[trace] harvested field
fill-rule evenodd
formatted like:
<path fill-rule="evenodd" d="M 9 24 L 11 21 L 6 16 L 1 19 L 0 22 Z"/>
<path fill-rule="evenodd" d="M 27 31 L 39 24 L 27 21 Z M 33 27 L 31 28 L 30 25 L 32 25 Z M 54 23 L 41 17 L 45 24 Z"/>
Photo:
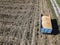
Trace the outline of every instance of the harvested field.
<path fill-rule="evenodd" d="M 49 15 L 53 14 L 49 12 L 49 9 L 47 5 L 47 1 L 45 0 L 0 0 L 0 45 L 49 45 L 47 44 L 52 45 L 58 45 L 57 41 L 58 43 L 57 39 L 58 40 L 57 34 L 56 36 L 54 35 L 52 35 L 48 34 L 50 35 L 46 34 L 42 34 L 39 29 L 40 27 L 39 28 L 40 24 L 40 15 L 43 11 L 43 13 L 47 13 L 47 11 Z"/>

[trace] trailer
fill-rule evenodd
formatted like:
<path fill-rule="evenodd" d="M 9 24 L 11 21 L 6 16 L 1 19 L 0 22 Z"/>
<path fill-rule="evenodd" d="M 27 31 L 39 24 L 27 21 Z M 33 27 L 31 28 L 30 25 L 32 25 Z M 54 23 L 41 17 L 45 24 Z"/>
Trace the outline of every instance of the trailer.
<path fill-rule="evenodd" d="M 41 20 L 40 24 L 41 24 L 40 28 L 40 32 L 43 33 L 51 33 L 52 31 L 52 25 L 50 15 L 47 14 L 43 15 L 45 14 L 41 14 L 41 18 L 40 22 Z"/>

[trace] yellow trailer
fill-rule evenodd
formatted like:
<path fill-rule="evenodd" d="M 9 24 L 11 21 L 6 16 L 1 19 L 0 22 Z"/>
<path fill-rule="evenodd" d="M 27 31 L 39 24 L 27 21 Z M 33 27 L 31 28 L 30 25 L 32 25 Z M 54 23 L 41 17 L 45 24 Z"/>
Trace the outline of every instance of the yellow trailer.
<path fill-rule="evenodd" d="M 47 15 L 42 15 L 41 18 L 41 27 L 40 31 L 43 33 L 51 33 L 52 31 L 52 27 L 50 15 L 45 14 Z"/>

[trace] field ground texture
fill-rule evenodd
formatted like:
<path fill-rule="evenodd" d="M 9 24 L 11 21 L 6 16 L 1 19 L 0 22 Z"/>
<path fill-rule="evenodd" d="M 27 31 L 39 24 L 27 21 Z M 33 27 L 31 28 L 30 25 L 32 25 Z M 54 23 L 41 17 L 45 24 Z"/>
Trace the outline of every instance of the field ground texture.
<path fill-rule="evenodd" d="M 60 45 L 59 42 L 60 44 L 59 40 L 60 42 L 59 37 L 60 39 L 59 34 L 53 35 L 55 34 L 44 34 L 40 33 L 39 27 L 40 29 L 39 25 L 41 25 L 39 19 L 40 21 L 40 17 L 39 17 L 41 13 L 41 10 L 47 13 L 48 11 L 49 16 L 50 14 L 52 19 L 57 19 L 55 15 L 55 14 L 54 12 L 53 14 L 54 10 L 52 11 L 52 8 L 50 7 L 52 7 L 49 0 L 0 0 L 0 45 Z"/>

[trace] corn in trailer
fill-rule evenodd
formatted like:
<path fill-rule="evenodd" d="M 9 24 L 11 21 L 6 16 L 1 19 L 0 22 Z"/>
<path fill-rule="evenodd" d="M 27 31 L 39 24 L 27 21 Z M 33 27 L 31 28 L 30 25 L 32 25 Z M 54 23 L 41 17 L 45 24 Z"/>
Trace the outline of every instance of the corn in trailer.
<path fill-rule="evenodd" d="M 40 19 L 41 17 L 40 22 L 41 20 L 40 25 L 41 23 L 40 28 L 40 32 L 43 33 L 51 33 L 52 31 L 52 25 L 50 15 L 44 14 L 46 15 L 42 14 L 41 15 Z"/>

